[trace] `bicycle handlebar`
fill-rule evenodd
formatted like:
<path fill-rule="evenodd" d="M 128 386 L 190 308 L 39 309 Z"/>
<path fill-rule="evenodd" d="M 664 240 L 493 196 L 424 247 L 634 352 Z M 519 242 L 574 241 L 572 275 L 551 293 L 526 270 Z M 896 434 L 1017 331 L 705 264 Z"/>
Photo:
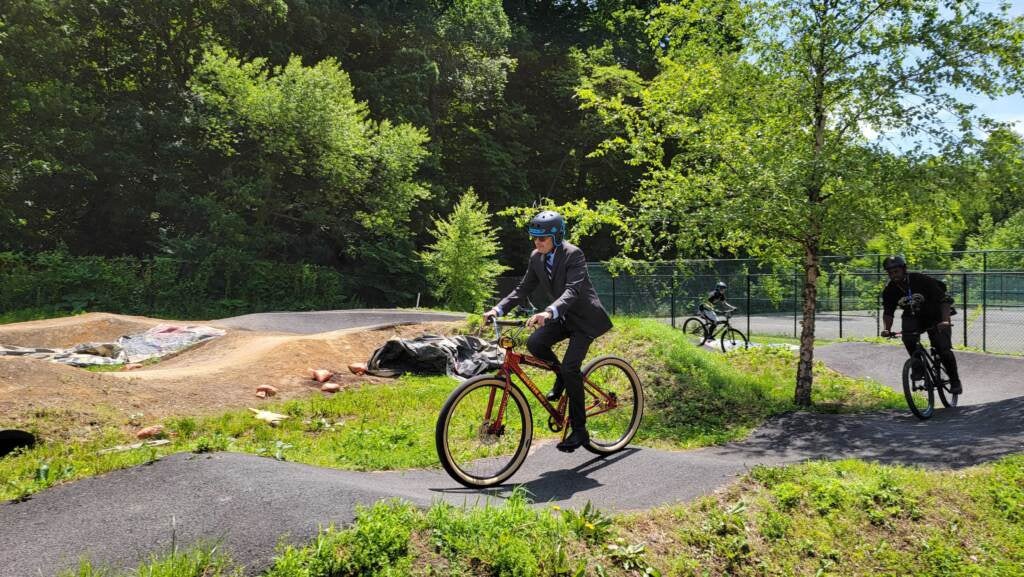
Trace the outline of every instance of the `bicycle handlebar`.
<path fill-rule="evenodd" d="M 885 338 L 894 338 L 902 336 L 905 334 L 910 335 L 921 335 L 926 333 L 937 328 L 944 323 L 939 323 L 929 328 L 919 331 L 902 331 L 896 332 L 890 331 L 888 337 L 882 337 Z M 952 323 L 948 323 L 947 326 L 952 327 Z"/>
<path fill-rule="evenodd" d="M 509 319 L 503 320 L 495 317 L 492 322 L 497 326 L 525 326 L 526 320 L 528 319 Z"/>

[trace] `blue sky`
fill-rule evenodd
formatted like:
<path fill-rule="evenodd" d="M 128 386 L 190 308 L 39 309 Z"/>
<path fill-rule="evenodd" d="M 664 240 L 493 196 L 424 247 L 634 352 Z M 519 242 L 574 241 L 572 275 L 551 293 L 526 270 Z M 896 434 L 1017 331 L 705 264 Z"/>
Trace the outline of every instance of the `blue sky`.
<path fill-rule="evenodd" d="M 995 120 L 1014 123 L 1016 131 L 1024 135 L 1024 95 L 1019 93 L 996 99 L 986 97 L 957 90 L 950 92 L 963 101 L 974 104 L 979 112 Z M 887 148 L 894 150 L 909 148 L 912 146 L 912 141 L 895 136 L 888 135 L 885 139 Z M 1024 15 L 1024 0 L 1012 0 L 1009 15 L 1014 16 Z M 993 0 L 982 0 L 978 2 L 984 7 L 993 10 L 998 10 L 1000 2 Z"/>

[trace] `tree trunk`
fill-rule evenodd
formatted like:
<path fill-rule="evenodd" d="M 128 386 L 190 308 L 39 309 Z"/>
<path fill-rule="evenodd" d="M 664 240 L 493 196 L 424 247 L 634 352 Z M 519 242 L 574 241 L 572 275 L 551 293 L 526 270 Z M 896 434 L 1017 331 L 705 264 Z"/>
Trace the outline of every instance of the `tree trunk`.
<path fill-rule="evenodd" d="M 800 350 L 795 393 L 795 403 L 799 406 L 810 406 L 813 380 L 813 362 L 816 306 L 817 280 L 819 276 L 819 242 L 814 238 L 805 245 L 805 254 L 804 263 L 805 281 L 803 291 L 803 320 L 800 341 Z"/>

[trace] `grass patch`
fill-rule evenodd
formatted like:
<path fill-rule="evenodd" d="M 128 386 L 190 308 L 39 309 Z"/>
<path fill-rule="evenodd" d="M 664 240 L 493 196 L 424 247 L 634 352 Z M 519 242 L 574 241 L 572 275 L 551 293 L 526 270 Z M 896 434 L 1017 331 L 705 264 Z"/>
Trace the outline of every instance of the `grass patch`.
<path fill-rule="evenodd" d="M 797 409 L 793 402 L 798 354 L 776 347 L 759 347 L 722 354 L 699 349 L 691 344 L 681 332 L 661 323 L 634 319 L 616 319 L 616 330 L 592 349 L 595 354 L 618 351 L 632 351 L 626 357 L 633 363 L 645 385 L 648 413 L 637 437 L 638 443 L 665 448 L 689 448 L 740 439 L 770 416 Z M 884 386 L 865 380 L 848 378 L 816 362 L 813 410 L 833 412 L 903 407 L 902 397 Z"/>
<path fill-rule="evenodd" d="M 530 505 L 526 492 L 518 488 L 506 502 L 466 508 L 439 502 L 424 512 L 395 499 L 359 509 L 352 527 L 325 529 L 305 547 L 280 547 L 272 566 L 262 574 L 272 577 L 479 575 L 545 577 L 594 575 L 620 577 L 648 576 L 707 577 L 779 575 L 796 576 L 940 576 L 1011 577 L 1024 575 L 1024 456 L 1019 455 L 960 471 L 938 472 L 852 461 L 816 462 L 791 467 L 758 467 L 724 491 L 691 503 L 624 515 L 608 515 L 589 505 L 579 510 Z M 119 575 L 164 575 L 174 577 L 227 574 L 228 566 L 216 571 L 146 572 L 145 568 Z"/>
<path fill-rule="evenodd" d="M 230 558 L 213 545 L 198 545 L 185 552 L 176 552 L 163 556 L 154 556 L 148 561 L 141 564 L 133 571 L 125 572 L 102 566 L 96 566 L 88 559 L 81 560 L 76 571 L 66 571 L 59 573 L 57 577 L 220 577 L 243 577 L 245 568 L 236 566 Z"/>
<path fill-rule="evenodd" d="M 137 442 L 121 428 L 125 422 L 109 422 L 84 435 L 84 439 L 65 442 L 48 438 L 61 421 L 61 414 L 42 415 L 29 428 L 43 439 L 34 449 L 0 458 L 0 499 L 20 499 L 60 482 L 82 478 L 148 462 L 173 452 L 231 450 L 320 466 L 353 470 L 384 470 L 438 466 L 434 443 L 434 428 L 440 408 L 458 382 L 446 377 L 403 376 L 392 384 L 355 386 L 330 397 L 318 396 L 263 407 L 290 416 L 275 428 L 254 419 L 248 410 L 229 411 L 209 418 L 176 417 L 164 421 L 170 444 L 99 454 L 101 450 Z M 768 417 L 797 408 L 792 404 L 796 354 L 770 346 L 722 355 L 695 348 L 681 332 L 659 322 L 616 318 L 616 329 L 593 345 L 590 357 L 614 353 L 630 360 L 642 379 L 647 397 L 647 413 L 635 442 L 647 446 L 672 449 L 696 447 L 740 439 Z M 817 365 L 814 395 L 817 410 L 848 411 L 904 406 L 902 397 L 880 385 L 849 378 Z M 547 428 L 548 414 L 531 402 L 536 437 L 556 437 Z M 530 372 L 543 392 L 552 384 L 550 373 Z"/>

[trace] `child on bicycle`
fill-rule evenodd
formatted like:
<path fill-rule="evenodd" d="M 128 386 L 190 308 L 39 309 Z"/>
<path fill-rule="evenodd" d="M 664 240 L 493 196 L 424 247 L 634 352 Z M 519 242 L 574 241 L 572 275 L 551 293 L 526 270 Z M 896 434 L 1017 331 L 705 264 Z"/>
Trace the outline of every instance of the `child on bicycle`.
<path fill-rule="evenodd" d="M 548 401 L 557 401 L 565 390 L 569 397 L 569 413 L 572 432 L 556 446 L 560 451 L 571 452 L 589 442 L 589 435 L 587 431 L 582 372 L 582 363 L 592 342 L 613 327 L 612 323 L 589 279 L 584 253 L 577 247 L 564 240 L 566 222 L 558 212 L 544 210 L 529 221 L 528 232 L 534 243 L 535 249 L 530 257 L 526 273 L 515 289 L 483 315 L 485 322 L 527 302 L 528 298 L 539 285 L 553 302 L 545 310 L 534 315 L 527 321 L 527 325 L 540 327 L 528 338 L 527 347 L 532 355 L 559 368 L 553 389 L 547 394 Z M 552 350 L 553 345 L 565 339 L 570 341 L 561 363 Z"/>
<path fill-rule="evenodd" d="M 952 299 L 947 296 L 945 284 L 923 273 L 908 273 L 905 259 L 899 256 L 889 256 L 882 262 L 890 280 L 882 291 L 883 311 L 883 329 L 880 336 L 890 337 L 896 307 L 902 308 L 902 339 L 908 353 L 912 355 L 920 338 L 920 333 L 927 331 L 931 344 L 937 351 L 950 380 L 950 393 L 958 395 L 962 393 L 962 387 L 951 342 L 951 329 Z M 923 378 L 923 367 L 914 366 L 911 378 L 917 380 Z"/>
<path fill-rule="evenodd" d="M 718 303 L 722 303 L 723 307 L 723 312 L 732 312 L 737 308 L 727 302 L 726 298 L 727 284 L 722 281 L 718 281 L 714 290 L 710 292 L 704 302 L 700 303 L 698 310 L 698 314 L 706 320 L 713 326 L 718 323 L 717 308 Z"/>

